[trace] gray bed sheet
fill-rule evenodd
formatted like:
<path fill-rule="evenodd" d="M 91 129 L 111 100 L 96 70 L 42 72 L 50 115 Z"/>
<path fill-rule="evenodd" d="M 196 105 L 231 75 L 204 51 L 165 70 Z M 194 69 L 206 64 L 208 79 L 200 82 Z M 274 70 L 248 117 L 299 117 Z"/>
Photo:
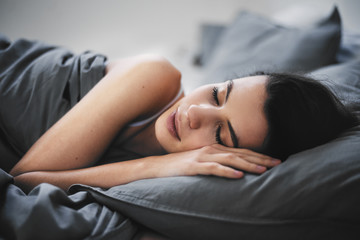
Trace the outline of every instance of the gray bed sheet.
<path fill-rule="evenodd" d="M 84 96 L 104 75 L 106 56 L 89 52 L 76 55 L 64 48 L 54 46 L 37 41 L 32 41 L 24 39 L 20 39 L 12 42 L 0 33 L 0 151 L 1 155 L 0 166 L 4 171 L 9 171 L 38 138 Z"/>
<path fill-rule="evenodd" d="M 58 188 L 48 184 L 41 184 L 28 194 L 24 194 L 18 187 L 13 184 L 13 177 L 6 173 L 20 160 L 23 155 L 40 136 L 83 97 L 104 75 L 106 59 L 104 55 L 88 52 L 76 55 L 64 48 L 54 46 L 37 41 L 21 39 L 12 42 L 5 36 L 0 34 L 0 179 L 0 238 L 11 239 L 132 239 L 137 231 L 137 227 L 130 219 L 98 202 L 85 191 L 70 195 Z"/>
<path fill-rule="evenodd" d="M 133 239 L 137 232 L 138 228 L 130 219 L 98 202 L 88 193 L 84 191 L 80 191 L 74 194 L 70 195 L 58 188 L 49 184 L 41 184 L 35 188 L 27 195 L 22 192 L 18 187 L 14 185 L 12 177 L 0 168 L 0 189 L 1 193 L 0 198 L 0 239 L 120 239 L 124 240 Z"/>

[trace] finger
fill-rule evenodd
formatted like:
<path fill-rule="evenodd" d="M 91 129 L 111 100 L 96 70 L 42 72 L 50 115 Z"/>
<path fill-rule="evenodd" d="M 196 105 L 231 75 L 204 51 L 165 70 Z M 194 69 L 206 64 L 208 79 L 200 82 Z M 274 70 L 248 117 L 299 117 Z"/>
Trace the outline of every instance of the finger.
<path fill-rule="evenodd" d="M 215 162 L 204 162 L 206 163 L 202 163 L 199 165 L 198 174 L 205 175 L 213 175 L 221 177 L 232 178 L 242 178 L 244 174 L 242 171 L 239 171 L 230 167 L 225 166 Z"/>
<path fill-rule="evenodd" d="M 208 146 L 201 149 L 202 153 L 207 157 L 202 157 L 199 162 L 214 162 L 226 166 L 253 173 L 261 174 L 267 170 L 266 166 L 262 165 L 264 163 L 263 159 L 256 159 L 256 157 L 252 158 L 248 155 L 242 154 L 237 151 L 228 151 L 232 148 L 220 148 L 222 147 L 217 148 L 213 146 Z M 256 164 L 260 162 L 262 164 Z"/>
<path fill-rule="evenodd" d="M 252 150 L 244 148 L 234 148 L 228 147 L 218 144 L 211 145 L 220 150 L 230 151 L 231 152 L 244 154 L 249 155 L 256 156 L 260 158 L 271 159 L 275 159 L 270 156 L 256 152 Z"/>
<path fill-rule="evenodd" d="M 245 159 L 241 156 L 239 156 L 233 153 L 223 153 L 221 157 L 220 158 L 220 153 L 217 157 L 219 162 L 220 163 L 224 165 L 243 170 L 248 172 L 260 174 L 265 172 L 267 169 L 266 167 L 256 163 L 251 162 Z"/>
<path fill-rule="evenodd" d="M 281 162 L 281 160 L 273 158 L 269 156 L 259 153 L 253 151 L 248 149 L 239 149 L 226 147 L 218 144 L 214 144 L 213 147 L 221 151 L 225 151 L 229 152 L 234 153 L 246 160 L 253 163 L 268 167 L 273 167 L 279 165 Z"/>
<path fill-rule="evenodd" d="M 260 158 L 256 156 L 248 155 L 239 155 L 239 157 L 240 157 L 246 161 L 259 165 L 267 167 L 273 167 L 278 165 L 282 162 L 281 161 L 276 159 Z"/>
<path fill-rule="evenodd" d="M 210 164 L 213 163 L 224 166 L 234 168 L 239 170 L 243 170 L 248 172 L 260 174 L 266 171 L 267 169 L 266 167 L 256 164 L 249 162 L 233 153 L 227 152 L 222 152 L 220 153 L 219 153 L 208 155 L 205 162 Z"/>

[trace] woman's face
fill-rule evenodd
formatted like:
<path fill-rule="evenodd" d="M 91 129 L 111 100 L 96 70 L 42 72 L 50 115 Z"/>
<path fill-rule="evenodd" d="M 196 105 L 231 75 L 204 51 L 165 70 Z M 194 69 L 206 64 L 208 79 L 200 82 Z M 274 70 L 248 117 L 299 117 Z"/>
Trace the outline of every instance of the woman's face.
<path fill-rule="evenodd" d="M 155 130 L 156 136 L 161 146 L 168 152 L 178 152 L 201 148 L 201 147 L 218 143 L 222 144 L 229 147 L 237 147 L 255 149 L 261 146 L 266 136 L 268 127 L 263 108 L 267 96 L 265 86 L 267 80 L 267 76 L 253 76 L 215 84 L 206 85 L 197 89 L 190 94 L 181 99 L 161 115 L 157 120 L 155 126 Z"/>

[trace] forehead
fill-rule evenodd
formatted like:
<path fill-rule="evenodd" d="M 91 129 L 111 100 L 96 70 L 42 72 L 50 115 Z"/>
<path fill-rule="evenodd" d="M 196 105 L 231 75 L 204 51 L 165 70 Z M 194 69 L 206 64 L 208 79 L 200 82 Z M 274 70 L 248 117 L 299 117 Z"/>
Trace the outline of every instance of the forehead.
<path fill-rule="evenodd" d="M 240 147 L 257 148 L 261 146 L 266 136 L 268 127 L 267 121 L 263 110 L 265 101 L 267 97 L 265 85 L 267 80 L 267 76 L 253 76 L 233 80 L 233 87 L 227 103 L 229 118 L 239 139 L 239 143 Z"/>
<path fill-rule="evenodd" d="M 268 79 L 267 76 L 261 75 L 257 76 L 254 76 L 246 77 L 235 79 L 233 81 L 237 88 L 242 89 L 246 88 L 246 89 L 254 91 L 258 91 L 266 94 L 265 85 Z"/>

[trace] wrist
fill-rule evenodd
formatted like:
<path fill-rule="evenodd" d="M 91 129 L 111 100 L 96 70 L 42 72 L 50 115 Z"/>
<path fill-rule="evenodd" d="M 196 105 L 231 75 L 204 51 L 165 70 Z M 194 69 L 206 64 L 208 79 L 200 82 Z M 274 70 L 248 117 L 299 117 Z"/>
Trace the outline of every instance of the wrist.
<path fill-rule="evenodd" d="M 167 168 L 165 164 L 163 164 L 170 161 L 170 159 L 168 159 L 169 155 L 168 153 L 167 155 L 153 156 L 146 157 L 140 160 L 142 160 L 141 166 L 138 168 L 142 170 L 142 175 L 146 178 L 155 178 L 166 177 L 170 176 L 166 173 Z"/>

